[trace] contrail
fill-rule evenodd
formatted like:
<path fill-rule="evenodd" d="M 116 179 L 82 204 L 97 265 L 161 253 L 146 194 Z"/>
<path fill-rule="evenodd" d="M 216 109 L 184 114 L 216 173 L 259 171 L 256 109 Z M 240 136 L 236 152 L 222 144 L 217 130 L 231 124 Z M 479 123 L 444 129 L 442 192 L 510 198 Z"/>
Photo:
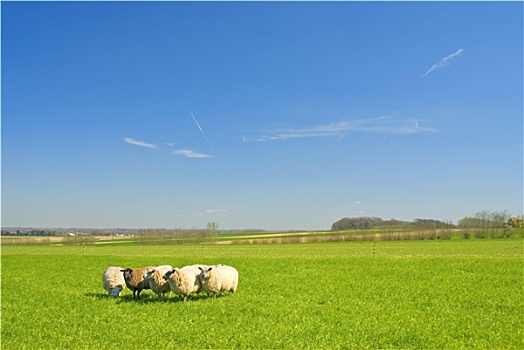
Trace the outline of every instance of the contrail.
<path fill-rule="evenodd" d="M 214 152 L 214 149 L 204 132 L 200 125 L 199 124 L 193 113 L 190 110 L 190 113 L 196 125 L 200 131 L 210 147 Z"/>
<path fill-rule="evenodd" d="M 443 67 L 449 64 L 449 60 L 451 60 L 456 57 L 460 55 L 465 51 L 462 48 L 451 54 L 443 58 L 437 63 L 432 66 L 426 73 L 421 76 L 423 78 L 435 70 Z"/>

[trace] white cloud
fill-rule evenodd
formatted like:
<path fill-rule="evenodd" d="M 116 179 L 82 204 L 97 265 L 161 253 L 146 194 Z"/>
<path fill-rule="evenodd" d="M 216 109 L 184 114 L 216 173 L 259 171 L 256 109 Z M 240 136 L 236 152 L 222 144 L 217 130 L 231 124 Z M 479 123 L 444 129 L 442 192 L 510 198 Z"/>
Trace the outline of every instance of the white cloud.
<path fill-rule="evenodd" d="M 171 152 L 176 155 L 179 155 L 190 158 L 213 158 L 213 156 L 196 152 L 192 150 L 188 149 L 181 149 Z"/>
<path fill-rule="evenodd" d="M 171 154 L 183 156 L 189 158 L 213 158 L 213 156 L 207 154 L 199 153 L 189 149 L 177 149 L 179 150 L 172 151 Z M 126 138 L 122 139 L 127 143 L 137 146 L 142 147 L 153 149 L 157 149 L 159 148 L 156 144 L 152 144 L 126 137 Z M 169 147 L 173 147 L 175 145 L 172 143 L 165 143 L 163 144 Z"/>
<path fill-rule="evenodd" d="M 205 212 L 205 214 L 213 215 L 214 214 L 218 215 L 222 215 L 226 213 L 228 211 L 224 209 L 207 209 Z"/>
<path fill-rule="evenodd" d="M 253 141 L 258 142 L 304 138 L 333 136 L 342 137 L 349 132 L 366 132 L 388 134 L 413 134 L 423 132 L 435 131 L 433 128 L 421 127 L 418 120 L 399 120 L 386 115 L 381 117 L 340 122 L 322 125 L 317 125 L 301 128 L 282 128 L 274 130 L 262 132 L 254 136 L 244 136 L 242 141 L 246 142 Z"/>
<path fill-rule="evenodd" d="M 133 138 L 129 138 L 127 137 L 123 139 L 126 143 L 137 146 L 142 147 L 153 149 L 157 149 L 159 147 L 155 144 L 151 144 L 140 141 L 134 140 Z"/>
<path fill-rule="evenodd" d="M 449 65 L 449 61 L 460 55 L 465 51 L 462 48 L 451 54 L 443 58 L 438 62 L 431 67 L 427 72 L 422 75 L 422 78 L 425 77 L 433 71 L 443 67 Z"/>
<path fill-rule="evenodd" d="M 70 182 L 64 182 L 57 180 L 52 180 L 52 182 L 53 184 L 70 186 L 76 186 L 76 183 Z"/>
<path fill-rule="evenodd" d="M 222 216 L 226 214 L 227 212 L 227 210 L 223 209 L 208 209 L 203 212 L 197 214 L 197 215 L 202 216 L 207 216 L 211 215 Z"/>

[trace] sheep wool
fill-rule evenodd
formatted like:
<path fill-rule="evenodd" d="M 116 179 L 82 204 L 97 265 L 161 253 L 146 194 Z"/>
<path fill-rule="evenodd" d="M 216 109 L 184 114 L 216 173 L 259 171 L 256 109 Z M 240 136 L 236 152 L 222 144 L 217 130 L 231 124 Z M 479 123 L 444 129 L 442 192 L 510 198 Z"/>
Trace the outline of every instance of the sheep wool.
<path fill-rule="evenodd" d="M 126 285 L 122 272 L 121 273 L 122 268 L 120 267 L 111 266 L 104 271 L 102 275 L 102 281 L 103 287 L 111 296 L 115 297 L 119 297 L 122 290 L 125 289 Z"/>
<path fill-rule="evenodd" d="M 170 286 L 168 281 L 164 280 L 163 276 L 167 272 L 173 268 L 169 265 L 161 265 L 163 266 L 158 266 L 154 269 L 150 271 L 146 274 L 146 278 L 149 283 L 150 289 L 159 297 L 170 291 Z"/>
<path fill-rule="evenodd" d="M 186 300 L 189 295 L 193 293 L 198 293 L 200 290 L 200 281 L 198 275 L 200 271 L 197 266 L 188 266 L 181 268 L 175 268 L 169 271 L 164 275 L 164 279 L 165 279 L 169 282 L 170 288 L 173 292 L 179 296 L 181 296 Z"/>
<path fill-rule="evenodd" d="M 222 292 L 236 293 L 235 292 L 238 286 L 238 282 L 239 278 L 238 271 L 233 267 L 225 265 L 214 266 L 205 269 L 200 267 L 201 272 L 199 276 L 200 281 L 202 290 L 210 294 L 216 294 Z"/>
<path fill-rule="evenodd" d="M 135 294 L 138 300 L 140 294 L 143 289 L 150 289 L 148 280 L 145 277 L 148 271 L 154 269 L 153 265 L 148 267 L 139 268 L 131 269 L 133 268 L 128 268 L 124 270 L 121 270 L 124 276 L 125 281 L 128 288 L 133 291 L 133 299 L 135 299 Z"/>

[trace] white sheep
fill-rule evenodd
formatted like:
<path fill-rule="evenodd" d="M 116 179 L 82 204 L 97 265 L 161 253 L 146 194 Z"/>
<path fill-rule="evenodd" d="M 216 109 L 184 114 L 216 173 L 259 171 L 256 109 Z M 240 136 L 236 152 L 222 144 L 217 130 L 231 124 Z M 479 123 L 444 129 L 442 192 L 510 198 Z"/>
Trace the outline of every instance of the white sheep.
<path fill-rule="evenodd" d="M 153 270 L 150 270 L 146 273 L 145 278 L 148 282 L 151 290 L 155 293 L 159 298 L 161 294 L 164 295 L 165 293 L 170 291 L 170 286 L 168 281 L 164 280 L 164 274 L 172 269 L 171 265 L 156 266 Z"/>
<path fill-rule="evenodd" d="M 121 267 L 117 267 L 111 266 L 104 271 L 102 275 L 102 281 L 103 287 L 111 296 L 115 297 L 119 297 L 122 290 L 126 288 L 126 283 L 124 279 Z"/>
<path fill-rule="evenodd" d="M 194 293 L 198 293 L 200 290 L 200 279 L 197 277 L 200 273 L 200 268 L 207 267 L 203 265 L 193 265 L 180 268 L 174 268 L 164 274 L 164 278 L 169 284 L 172 291 L 179 296 L 183 297 L 184 302 L 190 294 Z"/>
<path fill-rule="evenodd" d="M 206 268 L 199 267 L 200 272 L 199 277 L 201 289 L 209 294 L 216 294 L 222 292 L 236 293 L 235 292 L 238 286 L 239 276 L 238 271 L 233 267 L 225 265 L 221 265 L 217 266 L 213 266 Z"/>

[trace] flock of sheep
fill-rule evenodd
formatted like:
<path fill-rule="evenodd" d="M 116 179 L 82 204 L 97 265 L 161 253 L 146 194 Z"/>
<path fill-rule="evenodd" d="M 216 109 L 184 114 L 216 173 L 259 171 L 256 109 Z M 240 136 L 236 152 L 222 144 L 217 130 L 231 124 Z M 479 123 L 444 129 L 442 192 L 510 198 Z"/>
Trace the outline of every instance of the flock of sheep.
<path fill-rule="evenodd" d="M 128 287 L 133 293 L 133 299 L 138 299 L 142 290 L 149 289 L 156 293 L 157 297 L 164 296 L 166 292 L 173 291 L 177 296 L 185 301 L 187 297 L 194 293 L 205 292 L 209 295 L 214 295 L 224 292 L 234 293 L 237 289 L 239 277 L 238 272 L 234 267 L 220 264 L 211 266 L 198 264 L 179 268 L 174 268 L 169 265 L 142 267 L 144 268 L 133 268 L 109 267 L 103 272 L 102 277 L 103 288 L 113 297 L 119 297 L 122 290 Z"/>

